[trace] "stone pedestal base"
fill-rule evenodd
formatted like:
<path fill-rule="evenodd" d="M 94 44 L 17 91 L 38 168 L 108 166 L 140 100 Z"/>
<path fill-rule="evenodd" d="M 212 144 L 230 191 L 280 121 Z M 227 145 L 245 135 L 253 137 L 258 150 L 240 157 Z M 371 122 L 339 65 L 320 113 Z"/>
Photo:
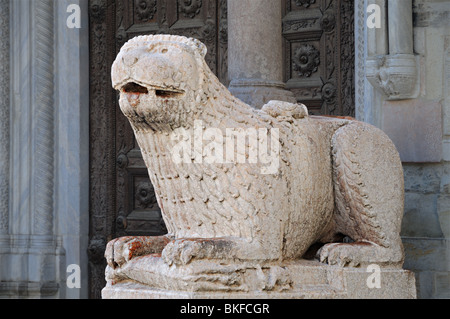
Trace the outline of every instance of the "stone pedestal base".
<path fill-rule="evenodd" d="M 103 299 L 240 299 L 412 299 L 416 298 L 415 276 L 412 272 L 400 269 L 379 269 L 379 272 L 371 272 L 364 268 L 343 268 L 321 264 L 317 262 L 301 260 L 280 266 L 273 265 L 240 267 L 234 275 L 235 282 L 230 282 L 228 287 L 223 285 L 217 286 L 213 278 L 218 278 L 217 274 L 205 273 L 203 277 L 195 280 L 206 281 L 205 277 L 211 276 L 210 286 L 211 290 L 205 290 L 206 286 L 191 285 L 184 281 L 180 289 L 165 289 L 160 279 L 154 278 L 158 285 L 152 286 L 130 279 L 123 280 L 115 284 L 110 279 L 102 292 Z M 177 272 L 185 274 L 187 278 L 192 278 L 192 273 L 188 275 L 184 269 L 179 270 L 172 268 L 168 273 L 164 274 L 167 278 L 167 284 L 171 287 L 174 273 Z M 231 270 L 230 266 L 218 265 L 219 273 L 225 269 Z M 141 277 L 136 275 L 136 278 L 147 278 L 146 280 L 153 280 L 147 274 Z"/>

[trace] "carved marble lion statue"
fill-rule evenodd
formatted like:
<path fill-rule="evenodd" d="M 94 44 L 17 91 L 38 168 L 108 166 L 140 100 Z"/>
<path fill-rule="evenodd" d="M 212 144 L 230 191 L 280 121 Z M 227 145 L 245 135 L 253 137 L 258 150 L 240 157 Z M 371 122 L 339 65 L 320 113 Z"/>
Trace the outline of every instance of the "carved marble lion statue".
<path fill-rule="evenodd" d="M 259 109 L 253 108 L 234 97 L 210 70 L 205 61 L 206 47 L 198 40 L 172 35 L 150 35 L 133 38 L 123 46 L 112 67 L 112 86 L 120 92 L 120 108 L 131 124 L 140 147 L 168 231 L 168 235 L 152 237 L 124 237 L 115 239 L 108 243 L 105 255 L 110 269 L 119 269 L 138 257 L 151 256 L 168 265 L 187 265 L 196 260 L 238 261 L 277 262 L 302 258 L 315 247 L 321 247 L 313 252 L 320 262 L 349 267 L 355 267 L 372 263 L 401 267 L 404 258 L 401 240 L 399 236 L 403 211 L 403 172 L 399 155 L 390 139 L 380 130 L 370 125 L 348 118 L 309 116 L 305 105 L 273 101 Z M 242 146 L 224 147 L 229 151 L 243 155 L 248 161 L 206 160 L 206 151 L 187 154 L 182 161 L 175 161 L 173 154 L 179 151 L 180 138 L 189 144 L 197 142 L 188 137 L 212 128 L 222 131 L 225 137 L 226 131 L 268 133 L 255 139 L 245 138 Z M 268 162 L 250 157 L 251 150 L 267 142 L 277 155 L 276 169 L 265 173 L 261 168 L 268 167 Z"/>

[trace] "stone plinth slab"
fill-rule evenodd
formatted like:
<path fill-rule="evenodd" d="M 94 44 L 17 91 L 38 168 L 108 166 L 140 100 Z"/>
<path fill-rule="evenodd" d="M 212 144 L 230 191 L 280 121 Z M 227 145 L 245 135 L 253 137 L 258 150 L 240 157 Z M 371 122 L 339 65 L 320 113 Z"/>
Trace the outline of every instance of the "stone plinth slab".
<path fill-rule="evenodd" d="M 130 279 L 113 284 L 110 280 L 102 292 L 103 299 L 235 299 L 416 299 L 415 277 L 412 272 L 400 269 L 381 269 L 377 272 L 370 268 L 344 268 L 327 265 L 313 261 L 300 260 L 279 266 L 252 266 L 240 267 L 238 273 L 240 286 L 233 285 L 228 289 L 219 289 L 210 291 L 198 290 L 199 286 L 186 284 L 184 288 L 179 290 L 163 289 L 159 283 L 158 289 Z M 245 285 L 251 281 L 252 285 Z M 168 282 L 174 279 L 168 278 Z"/>

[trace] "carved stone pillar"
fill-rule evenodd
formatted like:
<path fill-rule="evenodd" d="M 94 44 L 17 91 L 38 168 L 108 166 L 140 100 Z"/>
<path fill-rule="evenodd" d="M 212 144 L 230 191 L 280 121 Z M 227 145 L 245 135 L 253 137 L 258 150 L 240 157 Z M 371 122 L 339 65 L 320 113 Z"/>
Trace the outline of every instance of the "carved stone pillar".
<path fill-rule="evenodd" d="M 389 21 L 388 25 L 389 31 L 389 52 L 391 55 L 400 54 L 406 54 L 413 55 L 413 25 L 412 0 L 389 0 L 388 3 Z"/>
<path fill-rule="evenodd" d="M 284 89 L 282 60 L 282 22 L 281 1 L 265 0 L 228 0 L 228 71 L 231 82 L 229 88 L 232 94 L 254 107 L 260 108 L 270 100 L 281 100 L 296 103 L 296 100 L 291 92 Z"/>
<path fill-rule="evenodd" d="M 87 254 L 89 234 L 89 114 L 89 33 L 88 0 L 59 0 L 54 2 L 56 6 L 55 13 L 55 71 L 55 106 L 56 110 L 55 119 L 55 195 L 55 227 L 57 235 L 61 237 L 66 254 L 65 259 L 66 265 L 80 265 L 81 281 L 79 288 L 69 288 L 65 285 L 60 289 L 65 291 L 65 297 L 71 299 L 88 298 L 88 267 Z M 67 8 L 74 4 L 80 5 L 80 18 L 81 28 L 65 28 L 68 15 Z"/>
<path fill-rule="evenodd" d="M 367 50 L 368 56 L 386 55 L 389 54 L 389 50 L 387 20 L 387 0 L 367 0 L 367 8 L 372 5 L 377 5 L 380 9 L 380 21 L 381 27 L 376 27 L 368 28 L 367 33 Z M 364 19 L 364 23 L 366 24 L 366 19 Z M 364 1 L 360 1 L 364 5 Z M 363 10 L 365 11 L 365 7 Z"/>
<path fill-rule="evenodd" d="M 11 121 L 10 126 L 10 172 L 13 177 L 9 182 L 10 196 L 9 206 L 10 214 L 9 225 L 10 249 L 2 258 L 2 269 L 8 269 L 1 274 L 0 282 L 1 286 L 0 294 L 27 297 L 57 296 L 61 286 L 61 275 L 66 273 L 61 271 L 63 251 L 60 238 L 56 236 L 55 221 L 55 150 L 57 149 L 55 133 L 55 34 L 55 0 L 42 0 L 32 1 L 16 0 L 9 2 L 10 26 L 8 33 L 12 34 L 10 48 Z"/>
<path fill-rule="evenodd" d="M 0 0 L 0 229 L 0 296 L 30 298 L 50 297 L 86 298 L 88 290 L 87 275 L 87 251 L 89 208 L 89 166 L 89 95 L 89 55 L 88 0 Z M 81 277 L 80 287 L 68 287 L 66 283 L 67 265 L 80 265 Z M 70 28 L 67 24 L 69 5 L 79 5 L 81 28 Z"/>
<path fill-rule="evenodd" d="M 9 73 L 9 55 L 9 13 L 9 0 L 0 0 L 0 98 L 0 183 L 0 247 L 4 246 L 8 242 L 7 238 L 9 225 L 9 136 L 9 115 L 10 101 L 9 82 L 10 78 Z"/>
<path fill-rule="evenodd" d="M 53 232 L 53 196 L 54 174 L 54 64 L 54 59 L 53 0 L 41 0 L 36 2 L 35 7 L 36 12 L 35 19 L 35 52 L 36 64 L 35 75 L 37 80 L 35 85 L 36 89 L 34 98 L 35 106 L 35 118 L 38 129 L 35 138 L 35 164 L 37 168 L 35 175 L 34 189 L 35 195 L 35 207 L 34 226 L 33 233 L 37 235 L 51 235 Z"/>

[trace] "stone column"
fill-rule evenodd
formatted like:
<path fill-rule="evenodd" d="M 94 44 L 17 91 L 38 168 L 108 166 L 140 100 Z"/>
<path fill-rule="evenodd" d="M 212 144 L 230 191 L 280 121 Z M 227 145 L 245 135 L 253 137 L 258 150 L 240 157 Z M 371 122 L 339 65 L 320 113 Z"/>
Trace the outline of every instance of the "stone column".
<path fill-rule="evenodd" d="M 368 27 L 367 34 L 367 50 L 368 56 L 385 55 L 389 54 L 388 32 L 387 9 L 387 0 L 368 0 L 367 8 L 369 9 L 371 6 L 375 5 L 375 10 L 380 10 L 380 27 Z M 372 11 L 372 15 L 377 12 Z M 366 13 L 370 15 L 370 12 Z"/>
<path fill-rule="evenodd" d="M 7 269 L 1 275 L 2 287 L 0 295 L 31 297 L 58 297 L 64 286 L 63 278 L 66 274 L 63 268 L 63 252 L 61 238 L 57 236 L 55 203 L 55 151 L 59 149 L 57 143 L 59 136 L 55 136 L 55 127 L 60 124 L 55 118 L 56 105 L 55 100 L 55 35 L 56 27 L 63 28 L 64 24 L 55 24 L 55 6 L 60 1 L 46 0 L 10 0 L 10 7 L 10 48 L 10 85 L 11 89 L 10 126 L 10 172 L 12 177 L 9 182 L 9 226 L 10 250 L 1 261 L 2 269 Z"/>
<path fill-rule="evenodd" d="M 413 54 L 413 23 L 412 0 L 388 0 L 389 24 L 389 52 L 391 55 L 398 54 Z"/>
<path fill-rule="evenodd" d="M 283 78 L 282 33 L 282 14 L 281 1 L 265 0 L 228 0 L 228 71 L 231 82 L 229 88 L 233 95 L 256 108 L 260 108 L 270 100 L 281 100 L 296 103 L 296 100 L 291 92 L 286 90 Z"/>
<path fill-rule="evenodd" d="M 88 0 L 59 0 L 54 2 L 56 6 L 55 13 L 56 36 L 55 43 L 55 74 L 54 78 L 55 86 L 55 144 L 55 217 L 55 227 L 57 234 L 61 236 L 66 254 L 65 259 L 66 265 L 79 265 L 81 273 L 80 288 L 70 288 L 65 285 L 60 288 L 65 291 L 65 298 L 71 299 L 88 298 L 88 267 L 89 213 L 89 31 Z M 66 9 L 71 5 L 78 5 L 80 9 L 80 18 L 81 28 L 69 28 L 65 25 L 69 14 Z"/>
<path fill-rule="evenodd" d="M 9 224 L 9 136 L 9 117 L 10 99 L 9 84 L 10 78 L 9 74 L 10 70 L 9 51 L 10 48 L 9 43 L 9 0 L 0 0 L 0 248 L 9 241 L 7 239 Z M 6 239 L 3 242 L 2 238 Z"/>
<path fill-rule="evenodd" d="M 36 77 L 34 102 L 35 110 L 34 115 L 37 127 L 35 138 L 35 151 L 34 156 L 37 169 L 35 173 L 34 184 L 34 202 L 35 206 L 34 217 L 33 233 L 37 235 L 53 235 L 53 213 L 54 159 L 54 18 L 53 13 L 54 9 L 52 0 L 40 0 L 35 3 L 35 53 L 35 59 L 36 63 L 34 72 Z"/>

